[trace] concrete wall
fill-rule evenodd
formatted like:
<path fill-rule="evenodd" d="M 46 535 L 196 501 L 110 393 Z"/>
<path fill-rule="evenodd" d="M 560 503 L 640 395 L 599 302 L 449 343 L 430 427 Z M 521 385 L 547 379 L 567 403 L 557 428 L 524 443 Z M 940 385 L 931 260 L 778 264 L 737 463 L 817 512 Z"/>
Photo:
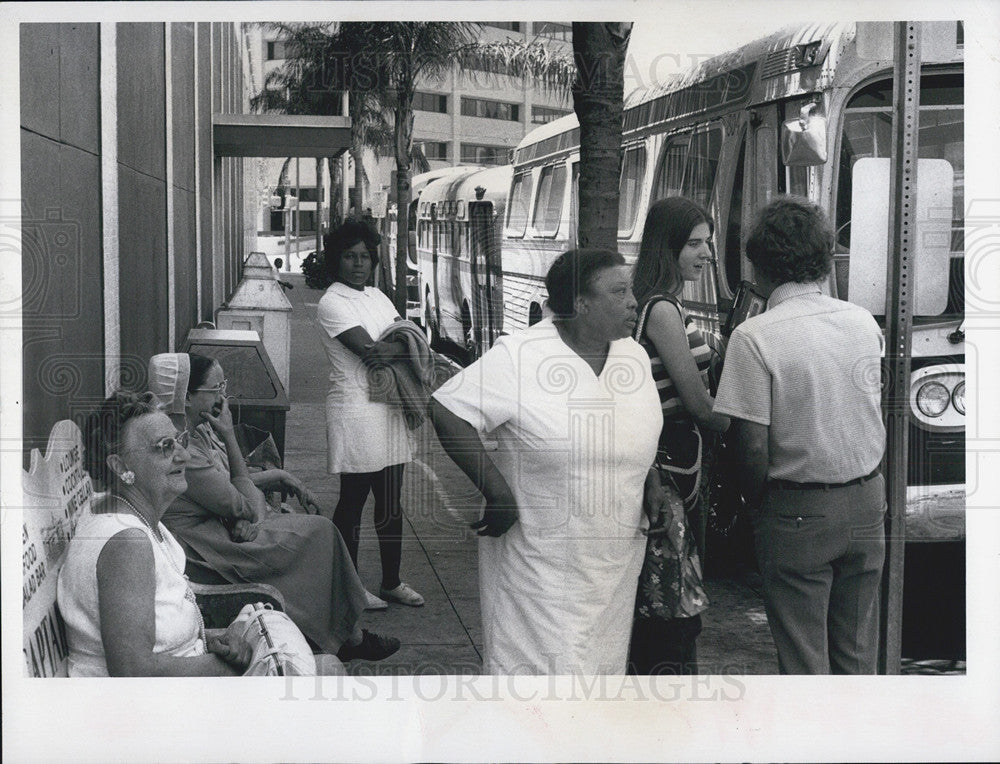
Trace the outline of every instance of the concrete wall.
<path fill-rule="evenodd" d="M 22 24 L 20 34 L 24 356 L 24 451 L 44 446 L 53 422 L 82 414 L 117 386 L 143 388 L 148 357 L 179 347 L 190 327 L 208 318 L 233 291 L 256 230 L 244 189 L 244 159 L 213 160 L 211 120 L 212 112 L 246 112 L 248 95 L 237 23 L 126 23 L 118 24 Z"/>
<path fill-rule="evenodd" d="M 24 436 L 26 448 L 45 445 L 51 424 L 88 402 L 100 400 L 104 393 L 103 301 L 102 286 L 99 60 L 99 29 L 97 24 L 22 24 L 20 31 L 21 61 L 21 87 L 22 233 Z"/>

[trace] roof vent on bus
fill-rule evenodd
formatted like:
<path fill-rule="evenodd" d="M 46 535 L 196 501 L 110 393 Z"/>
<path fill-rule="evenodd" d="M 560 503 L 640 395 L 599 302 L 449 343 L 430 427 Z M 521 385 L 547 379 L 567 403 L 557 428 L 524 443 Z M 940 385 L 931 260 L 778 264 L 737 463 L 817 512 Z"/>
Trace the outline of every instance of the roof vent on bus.
<path fill-rule="evenodd" d="M 770 53 L 765 59 L 762 69 L 762 78 L 772 77 L 804 69 L 819 64 L 819 52 L 821 41 L 814 41 L 809 43 L 797 45 Z"/>

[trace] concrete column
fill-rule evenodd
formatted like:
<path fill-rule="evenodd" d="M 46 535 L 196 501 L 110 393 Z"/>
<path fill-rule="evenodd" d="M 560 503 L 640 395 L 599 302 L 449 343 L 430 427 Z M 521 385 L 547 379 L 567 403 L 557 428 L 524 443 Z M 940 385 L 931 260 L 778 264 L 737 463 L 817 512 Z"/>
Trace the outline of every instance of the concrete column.
<path fill-rule="evenodd" d="M 176 265 L 174 260 L 176 253 L 176 239 L 174 202 L 173 99 L 172 76 L 172 25 L 167 21 L 164 25 L 164 85 L 165 107 L 165 175 L 166 203 L 166 246 L 167 268 L 168 352 L 174 352 L 176 345 Z"/>
<path fill-rule="evenodd" d="M 104 371 L 106 396 L 117 390 L 120 371 L 121 337 L 119 278 L 119 214 L 117 111 L 117 73 L 116 22 L 100 23 L 100 69 L 101 131 L 101 209 L 103 236 Z"/>
<path fill-rule="evenodd" d="M 194 170 L 195 218 L 195 255 L 197 306 L 198 323 L 206 319 L 202 312 L 203 284 L 202 271 L 204 246 L 201 221 L 203 212 L 201 200 L 201 131 L 199 127 L 201 118 L 199 105 L 201 100 L 199 88 L 200 80 L 199 38 L 197 22 L 194 26 L 193 39 L 193 55 L 194 59 L 193 74 L 194 146 L 195 166 Z"/>

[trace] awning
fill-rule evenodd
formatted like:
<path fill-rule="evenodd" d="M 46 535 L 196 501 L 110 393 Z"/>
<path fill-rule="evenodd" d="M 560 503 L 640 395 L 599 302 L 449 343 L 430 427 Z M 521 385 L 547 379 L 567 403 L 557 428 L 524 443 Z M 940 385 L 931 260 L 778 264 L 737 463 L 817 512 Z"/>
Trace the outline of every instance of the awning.
<path fill-rule="evenodd" d="M 349 149 L 351 118 L 342 116 L 309 116 L 274 114 L 214 114 L 212 119 L 214 152 L 216 156 L 243 157 L 336 157 Z"/>

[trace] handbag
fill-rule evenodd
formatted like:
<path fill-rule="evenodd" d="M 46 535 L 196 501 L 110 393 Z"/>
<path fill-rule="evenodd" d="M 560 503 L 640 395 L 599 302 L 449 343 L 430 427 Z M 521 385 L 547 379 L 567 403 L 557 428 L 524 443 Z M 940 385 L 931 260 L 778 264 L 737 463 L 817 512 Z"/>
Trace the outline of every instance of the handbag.
<path fill-rule="evenodd" d="M 661 400 L 661 409 L 676 410 L 675 414 L 665 417 L 657 449 L 657 462 L 662 474 L 664 473 L 689 510 L 697 501 L 700 487 L 702 458 L 702 437 L 699 428 L 684 408 L 675 386 L 670 383 L 668 398 Z M 673 299 L 660 295 L 649 300 L 644 306 L 637 321 L 633 336 L 635 340 L 647 346 L 648 340 L 642 341 L 651 307 L 661 300 L 666 300 L 681 309 Z M 660 363 L 658 356 L 650 362 L 655 366 Z"/>
<path fill-rule="evenodd" d="M 696 542 L 689 528 L 684 503 L 663 471 L 659 469 L 665 493 L 650 531 L 666 527 L 666 532 L 661 535 L 649 535 L 637 590 L 636 617 L 670 619 L 693 617 L 706 609 L 709 603 L 703 584 L 702 570 Z"/>
<path fill-rule="evenodd" d="M 316 660 L 303 634 L 286 613 L 273 609 L 271 605 L 258 602 L 245 605 L 226 630 L 227 640 L 238 639 L 250 644 L 253 649 L 253 657 L 243 676 L 316 676 Z"/>

